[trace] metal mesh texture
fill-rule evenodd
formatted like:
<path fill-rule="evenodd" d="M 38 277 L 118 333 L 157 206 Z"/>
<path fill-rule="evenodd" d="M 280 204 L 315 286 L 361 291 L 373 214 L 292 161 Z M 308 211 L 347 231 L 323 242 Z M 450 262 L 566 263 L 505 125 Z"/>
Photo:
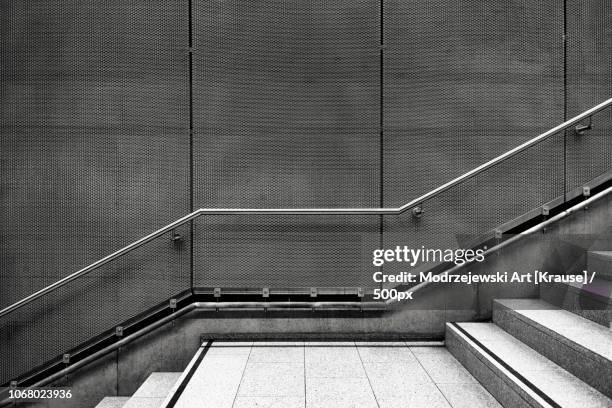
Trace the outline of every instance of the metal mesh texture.
<path fill-rule="evenodd" d="M 370 0 L 348 1 L 307 0 L 245 1 L 194 1 L 194 199 L 196 207 L 304 208 L 311 207 L 378 207 L 379 183 L 379 2 Z M 377 243 L 378 217 L 288 217 L 250 216 L 246 217 L 208 217 L 197 222 L 195 230 L 194 273 L 196 286 L 303 286 L 359 286 L 359 254 L 362 245 Z"/>
<path fill-rule="evenodd" d="M 484 2 L 477 1 L 461 2 L 453 1 L 429 2 L 385 0 L 384 5 L 384 202 L 386 206 L 402 205 L 409 198 L 417 197 L 552 127 L 563 121 L 563 3 L 551 0 L 534 2 L 529 0 Z M 447 226 L 450 232 L 460 225 L 450 217 Z M 522 194 L 512 200 L 523 199 Z"/>
<path fill-rule="evenodd" d="M 568 50 L 567 57 L 567 104 L 568 118 L 572 117 L 612 96 L 612 3 L 604 0 L 584 2 L 576 0 L 568 0 L 567 11 Z M 576 136 L 574 132 L 568 131 L 567 142 L 567 189 L 578 187 L 612 168 L 612 109 L 607 109 L 593 116 L 592 129 L 581 136 Z M 583 122 L 588 125 L 588 119 Z"/>
<path fill-rule="evenodd" d="M 100 1 L 42 0 L 23 1 L 0 0 L 1 35 L 0 216 L 0 307 L 5 307 L 166 224 L 188 212 L 189 155 L 188 106 L 187 10 L 181 2 L 104 0 Z M 175 247 L 167 236 L 155 242 L 152 252 L 144 248 L 17 311 L 0 319 L 0 384 L 171 296 L 189 286 L 189 249 Z"/>
<path fill-rule="evenodd" d="M 563 195 L 563 132 L 560 133 L 460 184 L 423 203 L 424 215 L 418 219 L 413 218 L 410 212 L 397 216 L 385 216 L 384 233 L 384 247 L 393 249 L 397 246 L 413 248 L 440 249 L 462 249 L 469 248 L 483 236 L 492 237 L 493 230 L 506 222 L 517 218 L 533 210 L 558 197 Z M 438 263 L 433 262 L 425 263 L 420 262 L 412 267 L 402 263 L 388 264 L 384 265 L 384 273 L 426 271 Z"/>
<path fill-rule="evenodd" d="M 189 212 L 191 183 L 194 207 L 396 207 L 563 121 L 565 90 L 568 118 L 612 95 L 611 7 L 608 1 L 567 1 L 567 90 L 563 89 L 563 3 L 555 1 L 433 2 L 349 0 L 193 0 L 193 140 L 189 136 L 188 1 L 155 1 L 0 0 L 0 119 L 0 306 L 6 306 Z M 380 246 L 379 217 L 211 216 L 194 221 L 194 286 L 271 287 L 372 286 L 371 250 Z M 612 165 L 610 109 L 595 116 L 592 130 L 580 137 L 566 134 L 567 170 L 564 175 L 563 133 L 558 135 L 423 204 L 425 215 L 417 221 L 409 215 L 383 217 L 383 248 L 397 245 L 455 248 L 597 176 Z M 189 242 L 174 245 L 167 235 L 0 320 L 0 384 L 189 287 Z M 385 272 L 408 267 L 385 264 Z M 186 238 L 190 232 L 185 226 L 177 231 Z"/>

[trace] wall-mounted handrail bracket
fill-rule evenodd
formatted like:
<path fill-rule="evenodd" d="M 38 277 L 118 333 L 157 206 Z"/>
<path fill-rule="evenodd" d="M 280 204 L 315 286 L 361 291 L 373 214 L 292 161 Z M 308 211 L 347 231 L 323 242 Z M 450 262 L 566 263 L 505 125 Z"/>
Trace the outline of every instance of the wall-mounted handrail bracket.
<path fill-rule="evenodd" d="M 575 126 L 575 133 L 577 136 L 581 136 L 588 131 L 592 129 L 592 116 L 593 115 L 589 116 L 589 122 L 587 125 L 581 124 L 580 123 Z"/>
<path fill-rule="evenodd" d="M 423 204 L 419 205 L 418 205 L 412 208 L 412 214 L 413 218 L 418 219 L 420 219 L 423 215 L 424 211 L 422 205 Z"/>
<path fill-rule="evenodd" d="M 582 193 L 583 197 L 590 197 L 591 193 L 590 188 L 589 186 L 583 186 L 582 189 Z"/>

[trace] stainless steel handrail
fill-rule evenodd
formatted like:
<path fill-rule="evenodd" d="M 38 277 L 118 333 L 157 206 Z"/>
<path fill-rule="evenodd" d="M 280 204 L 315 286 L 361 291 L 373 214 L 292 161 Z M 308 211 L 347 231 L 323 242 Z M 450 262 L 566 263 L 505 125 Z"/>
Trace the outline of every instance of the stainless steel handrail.
<path fill-rule="evenodd" d="M 263 209 L 233 208 L 201 208 L 179 219 L 95 262 L 22 299 L 0 311 L 0 317 L 5 315 L 31 302 L 39 297 L 64 285 L 139 247 L 161 235 L 178 227 L 202 215 L 226 215 L 239 214 L 262 215 L 398 215 L 436 196 L 454 186 L 475 176 L 489 168 L 494 166 L 506 160 L 568 127 L 578 124 L 579 122 L 612 105 L 612 98 L 609 99 L 545 132 L 534 138 L 492 159 L 485 163 L 399 207 L 393 208 L 317 208 L 273 209 L 267 208 Z"/>

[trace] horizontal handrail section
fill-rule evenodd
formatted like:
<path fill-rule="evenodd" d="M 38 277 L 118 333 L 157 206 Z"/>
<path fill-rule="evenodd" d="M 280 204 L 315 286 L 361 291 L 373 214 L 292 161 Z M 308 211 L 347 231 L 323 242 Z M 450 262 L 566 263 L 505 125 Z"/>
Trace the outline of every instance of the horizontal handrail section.
<path fill-rule="evenodd" d="M 577 124 L 583 120 L 612 105 L 612 98 L 603 102 L 564 122 L 512 149 L 463 174 L 452 180 L 422 195 L 399 207 L 393 208 L 279 208 L 275 209 L 267 208 L 201 208 L 112 253 L 85 267 L 32 294 L 1 310 L 0 317 L 5 315 L 27 304 L 49 292 L 53 291 L 82 276 L 166 233 L 190 221 L 203 215 L 346 215 L 398 215 L 421 204 L 426 201 L 459 184 L 506 160 L 561 131 Z"/>

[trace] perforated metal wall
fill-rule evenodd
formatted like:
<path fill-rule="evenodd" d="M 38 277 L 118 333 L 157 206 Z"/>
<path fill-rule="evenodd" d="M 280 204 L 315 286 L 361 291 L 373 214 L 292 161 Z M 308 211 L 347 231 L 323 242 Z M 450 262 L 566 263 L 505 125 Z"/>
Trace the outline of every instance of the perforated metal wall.
<path fill-rule="evenodd" d="M 0 251 L 0 307 L 5 306 L 189 212 L 192 207 L 394 207 L 404 203 L 532 137 L 612 95 L 611 6 L 606 0 L 421 2 L 401 0 L 192 0 L 191 21 L 188 1 L 138 0 L 0 0 Z M 378 217 L 211 216 L 194 221 L 193 270 L 190 270 L 189 226 L 177 230 L 186 240 L 174 245 L 168 233 L 133 253 L 0 320 L 0 384 L 189 287 L 192 272 L 195 286 L 272 287 L 372 286 L 371 251 L 383 244 L 454 248 L 586 182 L 612 166 L 612 114 L 609 109 L 594 117 L 592 130 L 580 137 L 560 134 L 424 204 L 425 216 L 415 221 L 410 215 Z M 190 93 L 189 29 L 193 43 L 192 88 Z"/>
<path fill-rule="evenodd" d="M 306 208 L 311 207 L 377 207 L 379 200 L 379 22 L 379 2 L 370 0 L 348 1 L 307 0 L 245 1 L 195 0 L 194 6 L 194 199 L 196 207 Z M 378 218 L 252 217 L 200 218 L 195 230 L 194 276 L 197 286 L 247 285 L 316 286 L 357 286 L 362 262 L 358 256 L 361 246 L 377 240 Z"/>
<path fill-rule="evenodd" d="M 585 1 L 567 0 L 567 25 L 568 41 L 567 64 L 567 112 L 569 118 L 612 96 L 612 2 L 603 0 Z M 567 181 L 568 189 L 575 188 L 609 170 L 612 166 L 612 109 L 607 109 L 594 116 L 592 122 L 593 129 L 578 137 L 572 132 L 568 132 L 567 143 L 568 170 Z M 583 123 L 588 124 L 588 120 Z"/>
<path fill-rule="evenodd" d="M 537 1 L 524 0 L 487 2 L 479 1 L 445 1 L 431 2 L 384 0 L 384 201 L 387 206 L 405 204 L 407 197 L 414 198 L 512 148 L 563 121 L 563 3 L 555 0 Z M 449 229 L 454 230 L 458 225 L 453 219 L 447 219 Z M 516 201 L 526 196 L 526 192 L 519 192 Z"/>
<path fill-rule="evenodd" d="M 121 1 L 32 0 L 24 1 L 1 0 L 1 31 L 0 220 L 0 307 L 6 306 L 63 277 L 189 212 L 188 62 L 186 53 L 188 12 L 184 3 L 159 0 Z M 0 319 L 0 384 L 64 351 L 177 293 L 189 285 L 189 244 L 177 249 L 167 236 L 122 260 Z"/>

